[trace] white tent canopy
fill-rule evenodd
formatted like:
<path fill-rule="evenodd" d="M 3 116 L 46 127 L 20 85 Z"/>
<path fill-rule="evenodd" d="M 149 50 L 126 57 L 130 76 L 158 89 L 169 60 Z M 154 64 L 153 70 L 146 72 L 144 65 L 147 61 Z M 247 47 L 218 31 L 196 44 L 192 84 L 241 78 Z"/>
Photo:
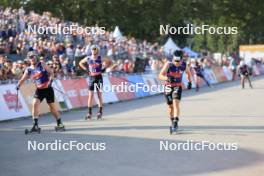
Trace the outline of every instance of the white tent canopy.
<path fill-rule="evenodd" d="M 120 31 L 119 27 L 117 26 L 116 25 L 114 32 L 113 33 L 113 37 L 116 39 L 121 39 L 123 37 L 121 32 Z"/>
<path fill-rule="evenodd" d="M 164 52 L 168 54 L 172 54 L 175 50 L 180 50 L 180 49 L 174 41 L 169 37 L 167 41 L 163 47 L 164 47 Z"/>

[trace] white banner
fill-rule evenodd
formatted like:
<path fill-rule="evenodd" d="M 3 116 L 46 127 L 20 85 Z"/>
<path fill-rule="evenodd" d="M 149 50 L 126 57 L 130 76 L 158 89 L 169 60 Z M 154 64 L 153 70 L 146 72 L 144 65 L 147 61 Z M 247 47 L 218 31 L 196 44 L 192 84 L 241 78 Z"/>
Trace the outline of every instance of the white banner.
<path fill-rule="evenodd" d="M 0 88 L 0 110 L 1 114 L 0 116 L 0 120 L 15 119 L 13 118 L 21 117 L 30 116 L 30 112 L 23 97 L 21 93 L 18 94 L 18 104 L 17 101 L 17 92 L 14 84 L 10 84 L 12 85 L 1 85 Z"/>
<path fill-rule="evenodd" d="M 61 102 L 64 102 L 66 104 L 67 108 L 68 109 L 72 109 L 72 106 L 70 101 L 69 98 L 65 92 L 65 91 L 60 81 L 61 80 L 54 80 L 52 84 L 52 86 L 54 90 L 55 96 L 58 102 L 61 104 Z"/>

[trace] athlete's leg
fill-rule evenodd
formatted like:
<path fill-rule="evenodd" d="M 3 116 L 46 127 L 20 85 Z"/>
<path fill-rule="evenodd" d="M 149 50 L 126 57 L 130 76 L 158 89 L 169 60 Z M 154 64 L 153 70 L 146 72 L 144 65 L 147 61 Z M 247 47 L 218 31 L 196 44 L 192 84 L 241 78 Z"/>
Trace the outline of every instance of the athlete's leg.
<path fill-rule="evenodd" d="M 41 102 L 38 98 L 34 98 L 32 104 L 32 114 L 33 124 L 33 128 L 34 126 L 38 127 L 38 120 L 40 108 L 40 104 Z"/>
<path fill-rule="evenodd" d="M 248 79 L 249 84 L 251 88 L 253 88 L 250 78 L 249 74 L 246 78 Z"/>
<path fill-rule="evenodd" d="M 169 117 L 171 120 L 172 122 L 174 117 L 173 110 L 173 100 L 172 95 L 173 91 L 171 87 L 167 86 L 165 90 L 165 95 L 164 93 L 166 101 L 166 102 L 168 106 Z"/>
<path fill-rule="evenodd" d="M 241 83 L 243 89 L 245 85 L 245 76 L 243 75 L 241 75 Z"/>
<path fill-rule="evenodd" d="M 200 75 L 200 76 L 206 83 L 208 87 L 212 87 L 211 86 L 210 84 L 204 76 L 205 75 Z"/>
<path fill-rule="evenodd" d="M 88 111 L 87 118 L 90 119 L 92 114 L 93 101 L 94 95 L 94 91 L 93 90 L 89 90 L 88 95 Z"/>
<path fill-rule="evenodd" d="M 232 81 L 234 81 L 236 77 L 236 70 L 234 68 L 232 71 Z"/>
<path fill-rule="evenodd" d="M 170 118 L 172 119 L 174 116 L 173 105 L 171 103 L 169 106 L 168 104 L 168 109 Z"/>
<path fill-rule="evenodd" d="M 53 101 L 52 103 L 48 103 L 48 104 L 50 111 L 56 120 L 57 122 L 57 127 L 59 127 L 63 128 L 64 126 L 62 123 L 60 114 L 56 107 L 55 103 Z"/>
<path fill-rule="evenodd" d="M 174 118 L 172 120 L 172 126 L 176 129 L 178 128 L 178 124 L 180 112 L 180 105 L 179 107 L 180 100 L 176 99 L 173 99 L 173 114 Z"/>
<path fill-rule="evenodd" d="M 200 90 L 199 89 L 198 79 L 199 79 L 197 75 L 197 74 L 194 75 L 194 79 L 196 86 L 196 91 Z"/>
<path fill-rule="evenodd" d="M 98 108 L 97 119 L 101 119 L 102 117 L 102 115 L 103 111 L 102 113 L 103 106 L 103 102 L 102 91 L 98 90 L 100 91 L 97 91 L 98 101 Z"/>
<path fill-rule="evenodd" d="M 180 113 L 180 106 L 179 103 L 180 105 L 180 100 L 177 99 L 173 99 L 173 116 L 175 117 L 179 117 Z"/>
<path fill-rule="evenodd" d="M 176 88 L 178 87 L 174 88 L 174 90 L 172 94 L 173 102 L 172 101 L 173 105 L 173 117 L 174 115 L 173 122 L 173 126 L 176 130 L 178 126 L 178 124 L 180 113 L 180 103 L 182 92 L 182 87 L 180 87 Z"/>
<path fill-rule="evenodd" d="M 60 114 L 57 109 L 55 105 L 55 103 L 48 103 L 49 109 L 52 114 L 56 120 L 60 119 Z"/>

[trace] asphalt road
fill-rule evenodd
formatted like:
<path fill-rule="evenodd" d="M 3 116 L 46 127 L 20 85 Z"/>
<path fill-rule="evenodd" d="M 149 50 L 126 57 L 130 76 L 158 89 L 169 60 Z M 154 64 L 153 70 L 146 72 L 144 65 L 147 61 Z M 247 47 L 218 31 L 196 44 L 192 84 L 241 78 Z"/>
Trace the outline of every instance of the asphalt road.
<path fill-rule="evenodd" d="M 42 129 L 42 134 L 24 135 L 24 128 L 30 128 L 32 123 L 29 118 L 0 123 L 0 176 L 56 176 L 60 175 L 89 176 L 142 176 L 185 175 L 211 175 L 216 176 L 231 175 L 248 176 L 261 175 L 264 171 L 264 77 L 258 77 L 253 83 L 254 89 L 241 89 L 238 82 L 231 82 L 217 85 L 212 88 L 202 88 L 198 94 L 193 90 L 184 92 L 181 104 L 182 110 L 180 121 L 180 132 L 176 135 L 169 135 L 169 123 L 164 97 L 160 95 L 131 101 L 107 105 L 104 109 L 104 120 L 100 121 L 92 120 L 87 122 L 83 118 L 87 110 L 79 110 L 63 113 L 63 119 L 67 132 L 54 132 L 55 120 L 49 115 L 41 116 L 39 122 Z M 42 150 L 43 145 L 56 141 L 64 144 L 74 140 L 81 145 L 88 144 L 89 150 L 80 150 L 75 149 L 71 151 L 55 150 Z M 234 145 L 237 150 L 225 149 L 227 150 L 211 150 L 207 147 L 203 150 L 188 150 L 178 147 L 179 143 L 187 145 L 200 144 L 204 142 L 213 146 L 220 145 Z M 29 142 L 35 142 L 39 145 L 39 151 L 28 150 Z M 170 150 L 159 149 L 166 143 L 170 146 Z"/>

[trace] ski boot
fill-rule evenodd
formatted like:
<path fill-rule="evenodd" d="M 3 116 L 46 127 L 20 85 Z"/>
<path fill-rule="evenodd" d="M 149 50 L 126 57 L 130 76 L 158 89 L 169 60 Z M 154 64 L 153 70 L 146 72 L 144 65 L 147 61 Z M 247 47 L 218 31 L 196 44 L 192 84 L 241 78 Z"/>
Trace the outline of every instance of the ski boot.
<path fill-rule="evenodd" d="M 56 132 L 61 131 L 65 131 L 65 126 L 61 123 L 59 124 L 56 126 L 55 125 L 55 130 Z"/>
<path fill-rule="evenodd" d="M 85 120 L 91 120 L 92 118 L 92 114 L 88 113 L 87 113 L 85 117 Z"/>
<path fill-rule="evenodd" d="M 178 129 L 178 119 L 174 119 L 172 122 L 172 126 L 170 126 L 170 134 L 176 134 Z"/>
<path fill-rule="evenodd" d="M 97 120 L 102 120 L 102 113 L 98 112 L 97 115 Z"/>
<path fill-rule="evenodd" d="M 30 130 L 26 129 L 25 130 L 25 134 L 34 133 L 38 133 L 38 135 L 41 131 L 41 128 L 38 127 L 38 125 L 33 125 L 33 126 Z"/>

